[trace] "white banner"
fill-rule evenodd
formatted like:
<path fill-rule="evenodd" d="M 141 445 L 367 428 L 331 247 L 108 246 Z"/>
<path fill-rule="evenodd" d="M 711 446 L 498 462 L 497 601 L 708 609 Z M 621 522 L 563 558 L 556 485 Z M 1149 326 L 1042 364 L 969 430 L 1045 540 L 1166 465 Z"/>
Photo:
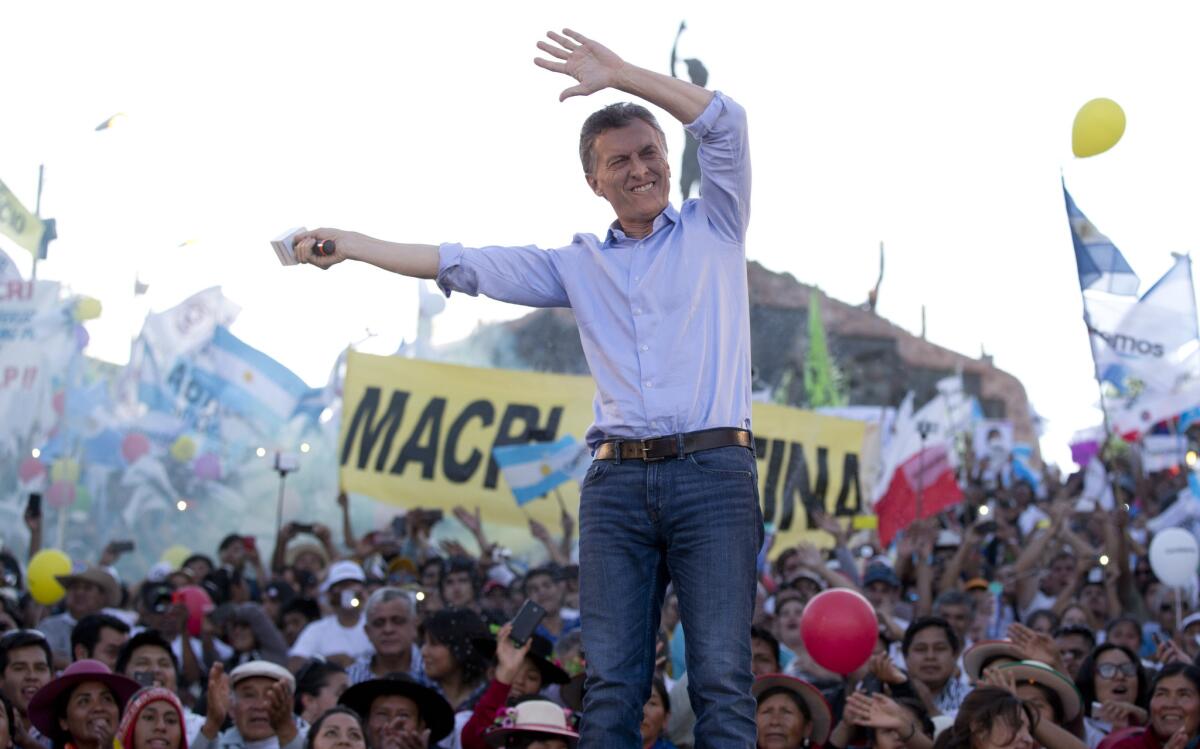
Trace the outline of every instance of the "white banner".
<path fill-rule="evenodd" d="M 46 281 L 14 282 L 0 284 L 0 445 L 11 446 L 16 438 L 40 440 L 57 421 L 53 403 L 55 380 L 62 381 L 76 347 L 73 319 L 59 297 L 59 283 Z"/>

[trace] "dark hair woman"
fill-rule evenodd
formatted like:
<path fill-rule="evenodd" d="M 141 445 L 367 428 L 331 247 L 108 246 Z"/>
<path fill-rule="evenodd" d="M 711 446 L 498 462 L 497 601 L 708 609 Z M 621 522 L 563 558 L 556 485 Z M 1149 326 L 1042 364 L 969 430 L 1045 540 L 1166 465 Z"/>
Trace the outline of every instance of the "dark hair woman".
<path fill-rule="evenodd" d="M 421 624 L 419 634 L 426 678 L 436 683 L 447 700 L 456 711 L 470 710 L 486 685 L 484 679 L 489 663 L 487 656 L 473 643 L 490 638 L 490 633 L 481 617 L 473 611 L 462 609 L 445 609 L 432 615 Z"/>
<path fill-rule="evenodd" d="M 366 736 L 363 724 L 357 713 L 348 707 L 338 705 L 327 710 L 316 718 L 308 732 L 304 749 L 333 749 L 338 746 L 346 746 L 350 749 L 366 749 Z"/>
<path fill-rule="evenodd" d="M 1200 733 L 1200 669 L 1186 663 L 1171 663 L 1162 669 L 1152 683 L 1150 693 L 1148 722 L 1146 728 L 1132 728 L 1114 732 L 1104 739 L 1098 746 L 1102 749 L 1182 749 L 1194 743 Z"/>
<path fill-rule="evenodd" d="M 1038 717 L 1034 711 L 1008 690 L 991 686 L 981 686 L 969 693 L 962 703 L 952 725 L 940 734 L 934 744 L 934 749 L 1033 749 L 1035 743 L 1032 737 L 1032 730 L 1037 725 Z"/>
<path fill-rule="evenodd" d="M 118 728 L 122 711 L 129 698 L 141 688 L 131 679 L 113 673 L 102 662 L 86 659 L 74 663 L 59 676 L 38 690 L 30 700 L 28 711 L 30 720 L 36 728 L 51 739 L 55 749 L 61 749 L 69 744 L 76 749 L 110 749 Z"/>
<path fill-rule="evenodd" d="M 162 687 L 149 687 L 141 690 L 129 700 L 117 730 L 117 737 L 124 749 L 187 749 L 186 725 L 184 708 L 174 693 Z"/>
<path fill-rule="evenodd" d="M 758 677 L 752 688 L 752 694 L 757 699 L 756 720 L 758 736 L 757 749 L 803 749 L 811 747 L 821 747 L 829 736 L 832 725 L 832 713 L 826 701 L 817 689 L 806 681 L 785 675 L 774 674 Z"/>
<path fill-rule="evenodd" d="M 1134 726 L 1145 725 L 1149 715 L 1150 680 L 1135 653 L 1127 648 L 1113 643 L 1105 643 L 1094 649 L 1082 662 L 1075 681 L 1082 697 L 1085 715 L 1086 740 L 1090 749 L 1094 749 L 1110 733 Z"/>

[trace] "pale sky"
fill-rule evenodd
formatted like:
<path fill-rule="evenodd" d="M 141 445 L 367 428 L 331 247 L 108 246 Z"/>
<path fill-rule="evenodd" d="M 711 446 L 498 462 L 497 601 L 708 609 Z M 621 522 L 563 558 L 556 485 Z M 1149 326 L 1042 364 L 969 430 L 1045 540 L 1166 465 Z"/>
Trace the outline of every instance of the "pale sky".
<path fill-rule="evenodd" d="M 878 241 L 887 243 L 887 268 L 878 311 L 914 333 L 925 304 L 931 341 L 975 357 L 983 343 L 998 365 L 1022 380 L 1036 409 L 1051 421 L 1042 445 L 1049 458 L 1065 462 L 1069 434 L 1100 421 L 1076 274 L 1059 185 L 1063 173 L 1081 209 L 1120 247 L 1147 287 L 1171 265 L 1170 252 L 1195 250 L 1194 216 L 1200 201 L 1200 48 L 1194 36 L 1200 9 L 1193 3 L 1006 2 L 708 3 L 378 3 L 350 2 L 66 3 L 6 2 L 0 60 L 8 73 L 0 124 L 0 178 L 32 208 L 38 163 L 47 164 L 43 213 L 58 219 L 60 236 L 38 274 L 103 300 L 105 316 L 91 324 L 91 355 L 123 363 L 146 310 L 162 310 L 215 283 L 244 308 L 233 331 L 315 384 L 323 383 L 340 348 L 373 332 L 361 350 L 389 354 L 416 329 L 416 282 L 347 263 L 328 271 L 280 267 L 267 242 L 290 226 L 337 226 L 400 241 L 562 245 L 577 231 L 603 233 L 612 211 L 586 189 L 576 154 L 579 127 L 588 112 L 625 96 L 611 91 L 559 104 L 556 95 L 572 81 L 534 67 L 535 43 L 548 29 L 571 25 L 636 63 L 665 72 L 677 25 L 687 18 L 680 55 L 704 60 L 711 83 L 748 109 L 755 181 L 748 256 L 850 303 L 861 303 L 875 278 Z M 1078 107 L 1100 95 L 1122 104 L 1129 120 L 1124 140 L 1108 154 L 1078 162 L 1070 153 L 1071 122 Z M 456 295 L 436 324 L 435 342 L 459 340 L 480 322 L 522 316 L 526 309 Z M 664 113 L 661 117 L 677 168 L 683 130 Z M 0 244 L 28 274 L 30 256 L 0 237 Z M 93 127 L 118 111 L 128 115 L 116 129 L 98 134 Z M 138 273 L 151 292 L 135 301 L 131 289 Z"/>

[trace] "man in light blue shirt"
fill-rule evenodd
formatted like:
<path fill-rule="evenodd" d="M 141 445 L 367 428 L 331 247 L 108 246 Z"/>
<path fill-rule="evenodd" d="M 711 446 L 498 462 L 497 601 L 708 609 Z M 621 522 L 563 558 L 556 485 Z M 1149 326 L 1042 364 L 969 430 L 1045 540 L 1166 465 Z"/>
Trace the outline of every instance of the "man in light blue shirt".
<path fill-rule="evenodd" d="M 561 99 L 613 87 L 659 106 L 684 123 L 700 143 L 701 197 L 676 208 L 668 203 L 670 176 L 663 131 L 648 110 L 635 104 L 613 104 L 587 118 L 580 137 L 580 157 L 589 189 L 609 202 L 618 216 L 603 238 L 580 233 L 562 248 L 433 246 L 391 243 L 335 229 L 319 229 L 296 237 L 297 259 L 325 268 L 349 257 L 417 278 L 435 278 L 442 289 L 538 307 L 571 307 L 577 320 L 583 349 L 597 386 L 594 423 L 586 437 L 596 457 L 582 484 L 580 512 L 580 591 L 582 628 L 588 671 L 580 748 L 639 748 L 642 707 L 649 697 L 661 607 L 668 581 L 676 586 L 687 643 L 689 694 L 697 716 L 697 748 L 747 749 L 756 743 L 749 640 L 755 593 L 755 565 L 763 534 L 750 423 L 750 336 L 744 238 L 748 222 L 751 175 L 745 112 L 731 99 L 686 82 L 630 65 L 606 47 L 566 29 L 537 46 L 552 58 L 534 60 L 540 67 L 573 77 L 578 83 L 562 92 Z M 315 243 L 333 239 L 333 255 L 315 254 Z"/>

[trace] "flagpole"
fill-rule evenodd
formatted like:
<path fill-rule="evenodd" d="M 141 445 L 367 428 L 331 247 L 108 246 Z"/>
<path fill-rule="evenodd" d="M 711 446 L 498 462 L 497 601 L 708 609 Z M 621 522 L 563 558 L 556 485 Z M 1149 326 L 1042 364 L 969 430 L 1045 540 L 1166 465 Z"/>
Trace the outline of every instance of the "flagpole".
<path fill-rule="evenodd" d="M 39 164 L 37 188 L 35 200 L 35 217 L 40 219 L 40 207 L 43 189 L 44 175 L 44 164 Z M 34 253 L 31 272 L 31 281 L 37 281 L 37 269 L 40 251 Z"/>

